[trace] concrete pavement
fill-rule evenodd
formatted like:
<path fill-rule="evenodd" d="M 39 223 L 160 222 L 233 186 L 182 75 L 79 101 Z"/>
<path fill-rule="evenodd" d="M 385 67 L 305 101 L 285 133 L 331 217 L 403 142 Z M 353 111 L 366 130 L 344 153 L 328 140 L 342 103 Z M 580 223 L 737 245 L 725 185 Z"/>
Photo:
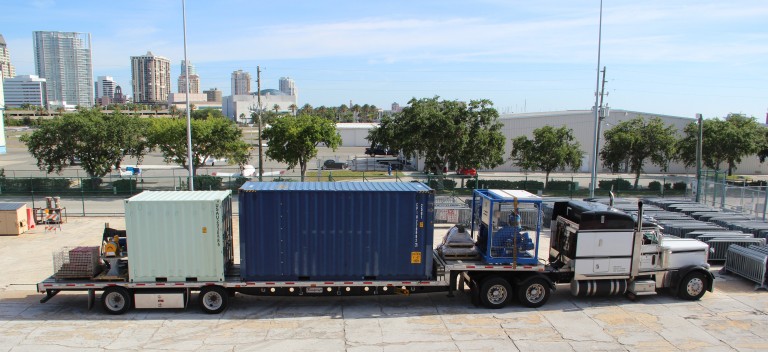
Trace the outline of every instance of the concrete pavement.
<path fill-rule="evenodd" d="M 47 232 L 41 227 L 17 237 L 0 237 L 0 351 L 98 351 L 102 350 L 185 351 L 472 351 L 667 351 L 684 350 L 707 351 L 768 351 L 768 292 L 754 290 L 751 284 L 737 277 L 717 274 L 716 290 L 697 302 L 681 301 L 665 293 L 632 301 L 622 297 L 575 298 L 570 295 L 567 286 L 560 286 L 546 305 L 538 309 L 528 309 L 515 304 L 497 311 L 474 307 L 466 295 L 448 298 L 445 293 L 423 294 L 408 296 L 338 297 L 257 297 L 238 295 L 221 315 L 201 314 L 194 298 L 187 310 L 133 310 L 121 316 L 109 316 L 97 305 L 91 312 L 86 309 L 87 295 L 83 293 L 62 293 L 43 305 L 37 301 L 43 296 L 35 292 L 34 284 L 52 273 L 51 253 L 63 246 L 97 245 L 105 222 L 124 229 L 124 219 L 120 217 L 74 217 L 57 232 Z M 435 242 L 442 240 L 444 229 L 436 230 Z"/>

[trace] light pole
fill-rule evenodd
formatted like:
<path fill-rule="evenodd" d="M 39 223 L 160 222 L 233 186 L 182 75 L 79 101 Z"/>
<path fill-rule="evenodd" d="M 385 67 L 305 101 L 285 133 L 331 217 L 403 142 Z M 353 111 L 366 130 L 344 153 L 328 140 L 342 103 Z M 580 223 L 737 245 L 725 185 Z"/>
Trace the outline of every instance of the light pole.
<path fill-rule="evenodd" d="M 600 117 L 599 97 L 598 93 L 600 85 L 600 69 L 601 45 L 602 23 L 602 0 L 600 2 L 599 31 L 598 41 L 597 72 L 594 111 L 594 137 L 593 139 L 594 143 L 592 157 L 592 168 L 590 186 L 590 198 L 594 196 L 596 184 L 598 144 L 597 144 L 599 136 L 598 135 L 599 131 Z"/>
<path fill-rule="evenodd" d="M 182 0 L 183 22 L 183 32 L 185 69 L 186 91 L 186 102 L 187 136 L 187 147 L 188 151 L 187 155 L 188 163 L 188 182 L 189 186 L 188 187 L 190 191 L 194 191 L 193 178 L 194 173 L 193 166 L 192 137 L 191 121 L 190 100 L 189 94 L 190 90 L 189 70 L 188 66 L 186 38 L 186 23 L 185 4 L 185 0 Z"/>

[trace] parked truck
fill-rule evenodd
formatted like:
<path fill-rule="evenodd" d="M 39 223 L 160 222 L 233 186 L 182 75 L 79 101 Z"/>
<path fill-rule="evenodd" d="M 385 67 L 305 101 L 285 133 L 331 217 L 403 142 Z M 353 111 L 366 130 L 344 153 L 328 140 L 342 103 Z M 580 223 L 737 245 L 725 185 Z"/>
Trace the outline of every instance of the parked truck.
<path fill-rule="evenodd" d="M 515 297 L 525 307 L 543 306 L 559 284 L 569 284 L 573 295 L 624 294 L 634 297 L 656 293 L 660 288 L 671 288 L 681 299 L 696 300 L 713 289 L 714 276 L 709 272 L 707 245 L 697 240 L 665 238 L 657 228 L 643 225 L 641 204 L 639 214 L 632 215 L 598 203 L 575 201 L 554 203 L 548 258 L 540 258 L 542 198 L 522 190 L 474 190 L 471 223 L 450 228 L 437 248 L 433 249 L 434 191 L 422 183 L 376 183 L 248 182 L 239 189 L 240 263 L 234 263 L 231 196 L 228 191 L 168 192 L 145 192 L 126 200 L 126 231 L 106 229 L 102 245 L 90 262 L 107 267 L 81 278 L 60 275 L 63 263 L 54 264 L 57 273 L 36 285 L 44 303 L 62 291 L 87 291 L 90 309 L 101 291 L 101 306 L 110 314 L 121 314 L 132 308 L 186 308 L 194 291 L 203 313 L 220 313 L 235 294 L 304 296 L 409 294 L 443 291 L 452 296 L 455 291 L 468 291 L 474 303 L 490 308 L 503 308 Z M 523 226 L 519 215 L 524 208 L 536 209 L 536 226 Z M 70 260 L 94 252 L 69 251 Z"/>

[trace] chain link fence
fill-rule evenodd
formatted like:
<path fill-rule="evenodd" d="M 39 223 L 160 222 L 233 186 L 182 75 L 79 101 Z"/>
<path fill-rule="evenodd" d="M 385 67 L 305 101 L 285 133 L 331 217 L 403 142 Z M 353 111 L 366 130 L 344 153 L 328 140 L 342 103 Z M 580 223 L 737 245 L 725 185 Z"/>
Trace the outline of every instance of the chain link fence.
<path fill-rule="evenodd" d="M 701 193 L 698 201 L 721 209 L 739 212 L 757 219 L 766 220 L 766 206 L 768 203 L 768 194 L 766 185 L 766 181 L 754 180 L 747 177 L 735 176 L 737 177 L 729 177 L 725 171 L 718 171 L 706 170 L 702 172 L 701 183 Z"/>

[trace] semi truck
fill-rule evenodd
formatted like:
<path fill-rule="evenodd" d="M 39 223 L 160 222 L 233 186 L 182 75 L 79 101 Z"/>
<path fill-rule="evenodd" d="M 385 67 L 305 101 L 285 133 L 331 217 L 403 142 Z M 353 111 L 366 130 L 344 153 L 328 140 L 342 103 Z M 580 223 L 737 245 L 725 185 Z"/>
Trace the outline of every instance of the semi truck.
<path fill-rule="evenodd" d="M 494 309 L 505 307 L 515 298 L 525 307 L 540 307 L 547 302 L 552 291 L 567 284 L 574 296 L 624 294 L 633 299 L 668 287 L 681 299 L 696 300 L 713 289 L 714 276 L 709 272 L 707 245 L 700 241 L 665 237 L 658 228 L 643 221 L 641 202 L 637 214 L 629 214 L 603 204 L 574 200 L 554 203 L 548 250 L 540 258 L 542 198 L 525 191 L 490 189 L 473 191 L 471 223 L 452 226 L 437 248 L 433 249 L 434 191 L 422 183 L 370 183 L 248 182 L 239 189 L 240 263 L 234 263 L 231 200 L 230 191 L 165 192 L 145 192 L 126 200 L 126 230 L 105 229 L 104 239 L 94 261 L 104 268 L 87 277 L 75 278 L 55 274 L 36 285 L 44 303 L 63 290 L 87 292 L 89 309 L 97 302 L 96 293 L 101 291 L 100 302 L 105 312 L 119 315 L 133 308 L 185 308 L 196 291 L 199 308 L 206 313 L 221 313 L 237 294 L 276 296 L 322 296 L 410 294 L 445 291 L 451 297 L 457 291 L 468 292 L 473 303 Z M 522 209 L 535 209 L 534 224 L 521 222 Z M 67 264 L 55 263 L 55 271 Z"/>

